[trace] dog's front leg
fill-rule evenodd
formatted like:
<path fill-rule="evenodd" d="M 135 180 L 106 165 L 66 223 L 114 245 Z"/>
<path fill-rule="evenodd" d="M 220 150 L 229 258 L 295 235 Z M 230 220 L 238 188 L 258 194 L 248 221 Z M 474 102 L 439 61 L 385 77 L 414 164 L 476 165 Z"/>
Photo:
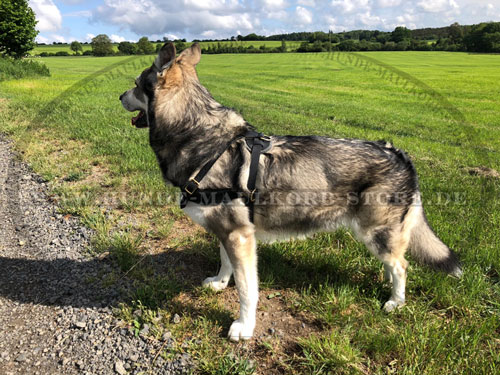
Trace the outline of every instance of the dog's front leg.
<path fill-rule="evenodd" d="M 240 302 L 240 317 L 235 321 L 231 325 L 228 336 L 233 341 L 237 341 L 241 339 L 249 340 L 252 336 L 256 321 L 256 311 L 258 299 L 258 286 L 257 265 L 256 242 L 253 228 L 246 227 L 231 232 L 223 243 L 233 267 L 235 282 L 239 294 Z"/>
<path fill-rule="evenodd" d="M 226 288 L 233 272 L 233 269 L 230 260 L 221 241 L 220 245 L 220 249 L 221 267 L 218 275 L 213 277 L 209 277 L 204 280 L 202 286 L 210 288 L 216 291 L 222 290 Z"/>

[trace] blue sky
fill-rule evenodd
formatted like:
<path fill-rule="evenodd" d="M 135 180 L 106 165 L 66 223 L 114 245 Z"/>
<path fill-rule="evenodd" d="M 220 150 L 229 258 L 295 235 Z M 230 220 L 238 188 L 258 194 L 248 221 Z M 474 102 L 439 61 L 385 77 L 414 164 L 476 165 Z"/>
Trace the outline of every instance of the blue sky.
<path fill-rule="evenodd" d="M 153 40 L 165 37 L 193 39 L 224 38 L 240 34 L 245 35 L 253 32 L 263 35 L 300 31 L 332 30 L 336 32 L 357 29 L 375 29 L 389 31 L 400 25 L 413 28 L 446 26 L 452 23 L 471 24 L 486 21 L 500 21 L 500 0 L 295 0 L 93 0 L 89 1 L 75 0 L 29 0 L 30 5 L 37 15 L 39 34 L 36 41 L 48 43 L 55 41 L 68 42 L 73 40 L 90 41 L 93 36 L 104 33 L 110 36 L 113 41 L 136 40 L 142 36 L 147 36 Z"/>

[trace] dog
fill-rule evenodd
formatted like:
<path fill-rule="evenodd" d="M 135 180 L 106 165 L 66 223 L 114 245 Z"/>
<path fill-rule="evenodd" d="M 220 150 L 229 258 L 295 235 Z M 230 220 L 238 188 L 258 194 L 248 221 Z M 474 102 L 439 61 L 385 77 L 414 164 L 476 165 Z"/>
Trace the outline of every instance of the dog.
<path fill-rule="evenodd" d="M 160 50 L 153 64 L 142 72 L 135 82 L 136 86 L 119 96 L 123 107 L 130 112 L 140 111 L 131 121 L 135 127 L 149 127 L 149 141 L 158 161 L 164 180 L 168 183 L 181 188 L 199 172 L 201 167 L 219 151 L 224 150 L 199 185 L 200 189 L 235 189 L 242 192 L 241 198 L 207 204 L 188 201 L 183 210 L 195 222 L 216 235 L 220 242 L 221 267 L 218 275 L 203 280 L 203 285 L 217 291 L 226 288 L 233 274 L 240 301 L 240 317 L 230 325 L 228 336 L 233 341 L 251 338 L 256 324 L 256 312 L 258 300 L 257 241 L 270 241 L 307 236 L 317 232 L 333 231 L 340 225 L 348 227 L 383 264 L 386 278 L 392 283 L 391 297 L 383 306 L 388 313 L 404 304 L 407 263 L 405 256 L 406 249 L 420 262 L 459 277 L 462 271 L 456 255 L 435 234 L 428 223 L 423 210 L 415 167 L 407 155 L 387 142 L 349 139 L 334 139 L 316 136 L 271 136 L 272 147 L 260 154 L 256 184 L 259 194 L 258 202 L 250 208 L 244 198 L 252 194 L 246 187 L 252 154 L 241 135 L 254 128 L 234 110 L 219 104 L 199 81 L 196 69 L 201 57 L 200 47 L 196 42 L 177 56 L 175 46 L 168 42 Z"/>

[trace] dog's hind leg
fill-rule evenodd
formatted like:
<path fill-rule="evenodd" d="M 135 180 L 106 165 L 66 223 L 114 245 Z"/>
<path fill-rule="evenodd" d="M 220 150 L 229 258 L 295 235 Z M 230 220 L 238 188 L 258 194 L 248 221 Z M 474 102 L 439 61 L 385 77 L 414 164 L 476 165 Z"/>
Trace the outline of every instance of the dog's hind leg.
<path fill-rule="evenodd" d="M 392 290 L 390 299 L 384 304 L 384 311 L 390 312 L 399 307 L 405 304 L 405 299 L 406 273 L 407 262 L 404 258 L 400 259 L 393 257 L 395 258 L 384 260 L 384 267 L 386 267 L 390 273 L 392 278 Z"/>
<path fill-rule="evenodd" d="M 404 255 L 409 243 L 409 236 L 406 234 L 401 225 L 396 225 L 393 227 L 380 227 L 370 231 L 370 235 L 365 237 L 365 242 L 367 246 L 374 255 L 383 262 L 384 266 L 385 276 L 388 281 L 392 283 L 391 297 L 384 305 L 384 310 L 389 312 L 405 304 L 406 271 L 408 263 L 405 258 Z"/>
<path fill-rule="evenodd" d="M 234 270 L 234 277 L 240 300 L 240 315 L 238 319 L 232 323 L 228 336 L 233 341 L 237 341 L 240 339 L 249 339 L 252 337 L 256 321 L 256 313 L 258 298 L 258 284 L 257 265 L 256 242 L 254 229 L 249 227 L 243 227 L 232 231 L 223 242 L 225 248 Z"/>
<path fill-rule="evenodd" d="M 220 245 L 220 249 L 221 267 L 218 275 L 213 277 L 209 277 L 204 280 L 202 286 L 210 288 L 216 291 L 222 290 L 226 288 L 233 272 L 233 269 L 230 260 L 221 241 Z"/>

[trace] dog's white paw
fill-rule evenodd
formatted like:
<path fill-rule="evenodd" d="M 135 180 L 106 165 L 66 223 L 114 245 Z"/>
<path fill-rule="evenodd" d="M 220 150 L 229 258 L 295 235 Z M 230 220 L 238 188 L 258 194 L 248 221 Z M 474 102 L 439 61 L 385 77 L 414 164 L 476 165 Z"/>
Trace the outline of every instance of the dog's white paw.
<path fill-rule="evenodd" d="M 231 341 L 238 341 L 241 339 L 246 340 L 250 339 L 253 335 L 253 331 L 255 326 L 255 324 L 245 324 L 237 320 L 232 323 L 232 324 L 229 331 L 228 336 Z"/>
<path fill-rule="evenodd" d="M 398 308 L 399 308 L 404 305 L 404 301 L 399 301 L 391 299 L 384 304 L 384 310 L 387 312 L 391 312 Z"/>
<path fill-rule="evenodd" d="M 225 280 L 218 278 L 220 277 L 214 276 L 216 277 L 209 277 L 204 280 L 202 284 L 203 287 L 209 288 L 215 291 L 219 291 L 224 289 L 227 287 L 228 283 L 229 280 Z"/>

